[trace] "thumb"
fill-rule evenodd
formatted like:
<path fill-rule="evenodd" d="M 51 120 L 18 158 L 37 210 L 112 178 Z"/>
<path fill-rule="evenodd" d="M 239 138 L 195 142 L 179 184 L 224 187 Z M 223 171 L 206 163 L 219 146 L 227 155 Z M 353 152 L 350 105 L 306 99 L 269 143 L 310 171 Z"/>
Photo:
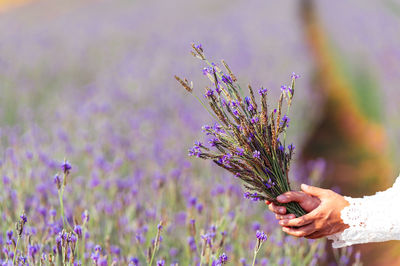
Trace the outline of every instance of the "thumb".
<path fill-rule="evenodd" d="M 304 184 L 302 184 L 301 187 L 302 191 L 306 193 L 307 194 L 318 197 L 324 196 L 322 195 L 325 193 L 325 189 L 320 188 Z"/>

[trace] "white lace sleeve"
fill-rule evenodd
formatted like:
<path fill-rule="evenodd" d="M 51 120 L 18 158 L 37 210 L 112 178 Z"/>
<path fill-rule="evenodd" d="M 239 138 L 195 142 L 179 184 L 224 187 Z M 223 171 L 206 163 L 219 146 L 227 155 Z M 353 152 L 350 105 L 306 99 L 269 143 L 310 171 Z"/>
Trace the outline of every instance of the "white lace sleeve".
<path fill-rule="evenodd" d="M 341 217 L 344 223 L 350 226 L 346 229 L 342 232 L 327 237 L 333 241 L 332 247 L 339 248 L 351 245 L 372 242 L 379 242 L 393 240 L 400 240 L 400 212 L 398 211 L 400 203 L 400 175 L 393 186 L 387 190 L 382 192 L 379 192 L 372 196 L 365 196 L 362 198 L 358 198 L 344 197 L 350 204 L 341 211 Z"/>

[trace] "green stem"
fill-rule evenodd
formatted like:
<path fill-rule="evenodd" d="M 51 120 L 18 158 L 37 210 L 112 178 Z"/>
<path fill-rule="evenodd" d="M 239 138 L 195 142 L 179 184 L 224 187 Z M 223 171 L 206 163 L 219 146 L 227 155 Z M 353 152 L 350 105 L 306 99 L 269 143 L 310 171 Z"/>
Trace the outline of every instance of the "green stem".
<path fill-rule="evenodd" d="M 252 266 L 256 265 L 255 264 L 257 253 L 255 250 L 253 258 Z"/>
<path fill-rule="evenodd" d="M 65 223 L 64 213 L 63 202 L 63 188 L 62 188 L 58 191 L 60 204 L 60 209 L 63 225 L 64 228 L 66 228 Z"/>
<path fill-rule="evenodd" d="M 79 248 L 79 236 L 77 236 L 77 238 L 75 248 L 76 254 L 76 258 L 79 258 L 79 253 L 80 255 Z M 74 253 L 73 255 L 75 255 Z"/>
<path fill-rule="evenodd" d="M 20 236 L 18 236 L 17 239 L 16 245 L 14 249 L 13 266 L 14 264 L 15 266 L 15 260 L 17 256 L 16 252 L 17 254 L 18 243 L 19 245 Z"/>
<path fill-rule="evenodd" d="M 84 261 L 85 245 L 85 238 L 86 232 L 85 228 L 83 228 L 82 235 L 82 245 L 81 243 L 82 248 L 80 249 L 84 249 L 80 252 L 80 256 L 82 265 L 84 265 Z"/>
<path fill-rule="evenodd" d="M 156 250 L 157 249 L 155 249 L 152 254 L 152 256 L 150 261 L 149 266 L 151 266 L 153 261 Z"/>

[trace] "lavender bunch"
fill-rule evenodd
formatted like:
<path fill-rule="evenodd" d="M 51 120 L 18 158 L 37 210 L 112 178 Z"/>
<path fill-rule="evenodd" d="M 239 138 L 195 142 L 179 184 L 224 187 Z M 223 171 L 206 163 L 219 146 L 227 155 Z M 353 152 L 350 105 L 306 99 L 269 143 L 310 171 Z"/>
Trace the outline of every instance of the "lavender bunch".
<path fill-rule="evenodd" d="M 269 112 L 267 102 L 268 89 L 262 88 L 258 90 L 262 102 L 258 105 L 252 87 L 248 85 L 249 96 L 243 97 L 241 88 L 228 65 L 222 59 L 222 64 L 226 70 L 226 74 L 215 64 L 208 61 L 201 45 L 192 44 L 192 54 L 206 63 L 207 67 L 203 69 L 203 73 L 211 80 L 212 87 L 205 87 L 205 97 L 208 103 L 208 107 L 195 95 L 199 101 L 217 122 L 214 126 L 204 126 L 203 130 L 207 136 L 210 136 L 209 147 L 200 142 L 195 142 L 194 147 L 189 150 L 189 155 L 204 159 L 211 160 L 219 166 L 227 170 L 242 180 L 247 191 L 244 196 L 258 202 L 266 200 L 279 204 L 276 200 L 277 196 L 290 190 L 289 171 L 295 145 L 286 145 L 286 130 L 290 121 L 287 115 L 291 105 L 294 93 L 295 81 L 299 76 L 293 73 L 291 77 L 291 86 L 281 86 L 282 91 L 276 108 Z M 294 214 L 298 217 L 306 213 L 298 203 L 292 202 L 284 205 L 290 213 Z M 176 76 L 175 78 L 189 93 L 193 93 L 193 83 L 189 83 L 187 79 L 182 79 Z M 286 114 L 282 111 L 285 103 L 287 107 Z"/>

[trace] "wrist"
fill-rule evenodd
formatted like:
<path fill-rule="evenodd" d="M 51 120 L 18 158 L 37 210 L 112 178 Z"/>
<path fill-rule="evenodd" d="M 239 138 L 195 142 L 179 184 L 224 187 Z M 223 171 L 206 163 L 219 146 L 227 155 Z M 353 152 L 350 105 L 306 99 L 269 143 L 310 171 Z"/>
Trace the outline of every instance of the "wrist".
<path fill-rule="evenodd" d="M 340 206 L 338 216 L 340 220 L 340 225 L 339 229 L 340 231 L 338 232 L 342 232 L 346 229 L 349 228 L 349 225 L 344 222 L 341 216 L 343 209 L 350 205 L 350 203 L 342 196 L 341 195 L 342 200 L 341 201 L 342 204 Z"/>

